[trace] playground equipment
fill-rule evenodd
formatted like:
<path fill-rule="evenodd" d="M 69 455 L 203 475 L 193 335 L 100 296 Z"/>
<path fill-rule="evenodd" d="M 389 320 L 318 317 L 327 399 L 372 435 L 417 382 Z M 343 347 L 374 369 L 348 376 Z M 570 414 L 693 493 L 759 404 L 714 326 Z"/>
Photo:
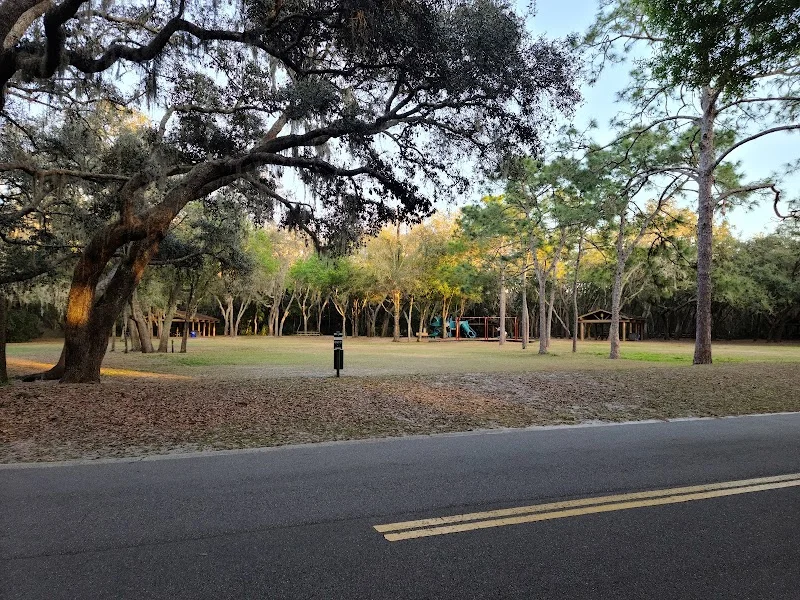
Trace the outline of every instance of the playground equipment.
<path fill-rule="evenodd" d="M 471 328 L 470 324 L 466 320 L 456 319 L 450 316 L 445 320 L 443 326 L 443 321 L 441 316 L 436 316 L 431 319 L 430 324 L 429 338 L 458 338 L 462 337 L 471 339 L 477 337 L 477 332 Z"/>
<path fill-rule="evenodd" d="M 429 322 L 429 332 L 424 336 L 433 339 L 482 339 L 486 341 L 498 340 L 500 333 L 500 317 L 469 316 L 455 318 L 450 316 L 443 320 L 441 315 L 432 318 Z M 507 341 L 520 341 L 520 336 L 519 322 L 517 317 L 507 317 L 505 323 L 506 337 Z"/>

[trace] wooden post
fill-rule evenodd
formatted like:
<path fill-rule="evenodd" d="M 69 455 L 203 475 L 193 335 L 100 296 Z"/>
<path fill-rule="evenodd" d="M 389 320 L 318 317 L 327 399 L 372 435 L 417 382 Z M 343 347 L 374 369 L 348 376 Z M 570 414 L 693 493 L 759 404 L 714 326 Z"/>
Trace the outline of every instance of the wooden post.
<path fill-rule="evenodd" d="M 581 322 L 580 325 L 580 340 L 582 341 L 584 340 L 585 332 L 585 323 Z"/>
<path fill-rule="evenodd" d="M 627 322 L 623 321 L 622 324 L 622 341 L 626 341 L 627 337 Z"/>

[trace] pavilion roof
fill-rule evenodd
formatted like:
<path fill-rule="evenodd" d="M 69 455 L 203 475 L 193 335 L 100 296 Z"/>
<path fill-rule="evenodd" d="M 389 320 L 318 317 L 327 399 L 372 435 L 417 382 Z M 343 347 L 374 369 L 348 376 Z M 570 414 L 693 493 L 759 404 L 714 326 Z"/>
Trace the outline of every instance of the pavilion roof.
<path fill-rule="evenodd" d="M 189 321 L 195 323 L 202 322 L 219 323 L 220 320 L 212 316 L 207 315 L 200 313 L 196 313 L 194 317 Z M 174 322 L 186 322 L 186 315 L 185 311 L 176 310 L 175 315 L 173 319 Z"/>
<path fill-rule="evenodd" d="M 612 314 L 610 310 L 599 308 L 580 316 L 578 320 L 580 322 L 606 322 L 611 320 Z M 620 313 L 620 321 L 626 321 L 630 322 L 635 321 L 644 321 L 645 317 L 631 317 Z"/>

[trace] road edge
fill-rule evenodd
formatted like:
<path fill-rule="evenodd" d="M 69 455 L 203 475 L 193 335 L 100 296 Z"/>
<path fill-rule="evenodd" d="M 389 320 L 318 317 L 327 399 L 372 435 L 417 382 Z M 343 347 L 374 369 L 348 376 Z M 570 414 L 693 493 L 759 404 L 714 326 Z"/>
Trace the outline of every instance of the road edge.
<path fill-rule="evenodd" d="M 0 470 L 15 470 L 127 463 L 134 463 L 181 459 L 217 457 L 244 454 L 293 451 L 323 447 L 363 444 L 388 443 L 396 443 L 423 439 L 538 432 L 557 430 L 577 430 L 602 427 L 613 427 L 703 421 L 726 420 L 800 415 L 800 411 L 787 411 L 789 412 L 763 413 L 743 415 L 731 415 L 715 417 L 682 417 L 667 419 L 654 419 L 617 422 L 593 421 L 575 424 L 545 425 L 534 425 L 516 428 L 512 427 L 484 428 L 455 432 L 448 432 L 402 436 L 392 436 L 330 441 L 236 449 L 210 450 L 153 454 L 135 457 L 113 457 L 45 462 L 21 462 L 0 464 Z"/>

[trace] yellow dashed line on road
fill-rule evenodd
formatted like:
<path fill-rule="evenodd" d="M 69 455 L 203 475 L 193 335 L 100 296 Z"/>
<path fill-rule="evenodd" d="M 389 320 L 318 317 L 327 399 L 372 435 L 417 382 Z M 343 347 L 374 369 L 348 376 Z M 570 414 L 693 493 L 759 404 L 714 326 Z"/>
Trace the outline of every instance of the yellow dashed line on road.
<path fill-rule="evenodd" d="M 440 517 L 373 526 L 375 530 L 383 534 L 389 542 L 525 523 L 644 507 L 664 505 L 800 486 L 800 474 L 793 474 L 639 492 L 581 499 Z"/>

